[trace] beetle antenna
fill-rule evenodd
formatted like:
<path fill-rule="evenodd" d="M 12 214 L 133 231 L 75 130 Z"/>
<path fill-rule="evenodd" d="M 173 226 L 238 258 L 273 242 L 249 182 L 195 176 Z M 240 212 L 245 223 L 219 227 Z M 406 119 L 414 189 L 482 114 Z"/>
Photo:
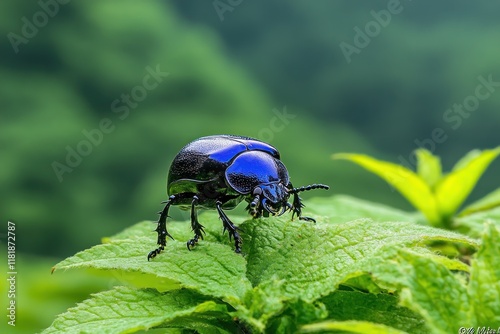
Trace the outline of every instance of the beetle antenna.
<path fill-rule="evenodd" d="M 290 190 L 289 191 L 290 194 L 297 194 L 300 192 L 312 190 L 317 189 L 323 189 L 328 190 L 329 188 L 329 186 L 322 184 L 311 184 L 313 185 L 309 185 L 297 188 L 294 188 Z"/>

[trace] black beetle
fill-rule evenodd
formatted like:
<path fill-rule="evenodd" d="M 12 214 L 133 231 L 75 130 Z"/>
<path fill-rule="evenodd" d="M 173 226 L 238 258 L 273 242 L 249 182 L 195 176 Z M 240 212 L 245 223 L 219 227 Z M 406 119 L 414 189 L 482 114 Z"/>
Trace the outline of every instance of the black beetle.
<path fill-rule="evenodd" d="M 170 167 L 167 184 L 168 199 L 163 210 L 159 214 L 156 231 L 158 235 L 157 243 L 159 247 L 148 254 L 148 260 L 158 255 L 166 246 L 166 236 L 173 238 L 166 229 L 166 221 L 170 205 L 178 205 L 183 209 L 191 209 L 191 226 L 195 236 L 186 243 L 189 250 L 203 237 L 204 227 L 198 222 L 196 209 L 197 205 L 206 209 L 216 209 L 222 221 L 224 230 L 229 230 L 229 239 L 234 238 L 235 252 L 240 253 L 242 241 L 237 228 L 224 213 L 223 209 L 232 209 L 245 199 L 249 203 L 246 209 L 254 217 L 282 214 L 288 210 L 292 211 L 292 220 L 295 213 L 301 220 L 312 221 L 316 220 L 301 215 L 304 206 L 297 193 L 314 189 L 329 189 L 327 185 L 317 184 L 293 189 L 286 167 L 280 160 L 280 153 L 272 146 L 254 138 L 230 135 L 215 135 L 197 139 L 186 145 L 175 157 Z M 295 195 L 292 204 L 287 202 L 291 194 Z"/>

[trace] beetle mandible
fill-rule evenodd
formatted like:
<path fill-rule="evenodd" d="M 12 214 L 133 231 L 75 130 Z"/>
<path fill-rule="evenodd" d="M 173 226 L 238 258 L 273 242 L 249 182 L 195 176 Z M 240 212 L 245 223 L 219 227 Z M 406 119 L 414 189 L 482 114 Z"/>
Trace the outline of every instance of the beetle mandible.
<path fill-rule="evenodd" d="M 280 215 L 289 210 L 301 220 L 316 222 L 313 218 L 301 216 L 303 205 L 298 193 L 314 189 L 329 189 L 328 185 L 316 184 L 294 188 L 290 182 L 287 169 L 281 161 L 279 151 L 269 144 L 253 138 L 233 135 L 214 135 L 197 139 L 186 145 L 175 157 L 170 167 L 167 183 L 168 200 L 163 202 L 165 206 L 159 214 L 156 231 L 158 235 L 157 243 L 159 247 L 148 254 L 148 261 L 164 251 L 167 236 L 173 239 L 166 229 L 166 222 L 170 205 L 177 205 L 186 210 L 191 209 L 191 227 L 195 235 L 187 243 L 188 251 L 203 238 L 204 228 L 198 221 L 196 207 L 217 210 L 223 225 L 224 231 L 228 230 L 230 240 L 234 238 L 235 252 L 240 254 L 242 241 L 237 227 L 232 223 L 223 210 L 232 209 L 244 200 L 249 203 L 246 208 L 254 218 L 272 215 Z M 287 201 L 293 195 L 292 205 Z"/>

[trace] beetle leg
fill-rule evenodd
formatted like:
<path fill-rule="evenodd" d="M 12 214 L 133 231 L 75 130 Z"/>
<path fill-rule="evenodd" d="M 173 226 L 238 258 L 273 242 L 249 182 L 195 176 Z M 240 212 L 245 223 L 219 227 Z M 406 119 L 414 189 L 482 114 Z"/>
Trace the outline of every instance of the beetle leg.
<path fill-rule="evenodd" d="M 163 251 L 166 244 L 166 238 L 167 236 L 173 239 L 173 238 L 168 232 L 166 228 L 166 221 L 168 214 L 169 209 L 176 197 L 172 195 L 169 198 L 169 200 L 164 202 L 165 206 L 161 212 L 159 219 L 157 223 L 157 227 L 155 230 L 158 235 L 157 243 L 159 247 L 149 253 L 147 257 L 148 261 L 160 254 Z"/>
<path fill-rule="evenodd" d="M 195 231 L 195 236 L 187 242 L 187 247 L 190 251 L 192 246 L 193 247 L 198 243 L 199 239 L 203 239 L 203 234 L 205 233 L 204 228 L 204 226 L 199 223 L 198 220 L 197 215 L 196 206 L 198 203 L 198 197 L 193 195 L 193 199 L 191 207 L 191 226 L 194 233 Z"/>
<path fill-rule="evenodd" d="M 222 203 L 219 201 L 216 202 L 216 207 L 220 217 L 223 223 L 224 229 L 229 231 L 229 235 L 230 241 L 232 237 L 234 238 L 235 248 L 235 252 L 237 253 L 241 253 L 241 248 L 242 240 L 238 232 L 237 233 L 238 227 L 233 224 L 229 219 L 222 209 Z"/>
<path fill-rule="evenodd" d="M 304 205 L 301 200 L 301 199 L 297 193 L 294 193 L 294 196 L 292 208 L 293 212 L 292 213 L 292 220 L 295 214 L 299 218 L 299 220 L 303 220 L 307 221 L 316 222 L 315 219 L 308 217 L 306 217 L 302 216 L 302 209 L 304 206 Z"/>
<path fill-rule="evenodd" d="M 288 185 L 288 190 L 289 194 L 293 194 L 293 204 L 291 204 L 287 202 L 287 206 L 290 211 L 292 211 L 292 221 L 294 217 L 296 214 L 299 219 L 300 219 L 302 211 L 302 209 L 304 205 L 301 201 L 301 199 L 296 192 L 293 192 L 295 188 L 293 186 L 291 182 Z"/>
<path fill-rule="evenodd" d="M 293 210 L 292 217 L 296 214 L 300 220 L 303 220 L 315 222 L 315 219 L 308 217 L 304 217 L 300 214 L 302 214 L 302 209 L 304 206 L 298 194 L 300 192 L 307 191 L 315 189 L 323 189 L 328 190 L 329 186 L 322 184 L 314 184 L 297 188 L 294 188 L 290 182 L 288 185 L 288 193 L 294 195 L 292 210 Z"/>

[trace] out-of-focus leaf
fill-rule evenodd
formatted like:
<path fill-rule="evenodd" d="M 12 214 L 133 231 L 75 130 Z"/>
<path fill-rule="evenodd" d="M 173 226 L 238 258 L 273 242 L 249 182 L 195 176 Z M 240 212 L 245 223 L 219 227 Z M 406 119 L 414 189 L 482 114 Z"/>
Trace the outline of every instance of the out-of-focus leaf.
<path fill-rule="evenodd" d="M 442 176 L 442 168 L 440 158 L 434 155 L 429 151 L 425 149 L 417 149 L 415 153 L 417 157 L 417 173 L 421 179 L 425 181 L 432 190 L 440 180 Z"/>
<path fill-rule="evenodd" d="M 345 153 L 332 155 L 334 159 L 344 159 L 355 163 L 372 172 L 382 178 L 401 193 L 414 207 L 421 211 L 432 224 L 437 224 L 441 221 L 436 202 L 431 189 L 419 176 L 412 171 L 400 165 L 388 162 L 378 160 L 368 156 L 360 154 L 346 154 Z"/>
<path fill-rule="evenodd" d="M 469 215 L 473 213 L 485 211 L 490 210 L 499 206 L 500 206 L 500 187 L 484 197 L 466 207 L 464 210 L 462 210 L 458 216 L 460 217 Z"/>
<path fill-rule="evenodd" d="M 458 161 L 455 164 L 452 169 L 452 173 L 463 168 L 466 166 L 473 160 L 480 156 L 482 152 L 478 149 L 475 149 L 470 151 L 465 155 Z"/>
<path fill-rule="evenodd" d="M 465 234 L 476 238 L 480 238 L 483 232 L 484 228 L 484 223 L 490 223 L 495 225 L 500 229 L 500 207 L 495 207 L 493 209 L 474 213 L 454 219 L 453 224 L 453 228 L 458 231 Z"/>
<path fill-rule="evenodd" d="M 325 321 L 323 322 L 307 325 L 302 326 L 300 333 L 334 333 L 338 332 L 345 333 L 356 333 L 363 334 L 367 333 L 388 334 L 403 334 L 407 332 L 398 330 L 394 328 L 388 326 L 370 322 L 360 321 L 345 321 L 341 322 L 333 321 Z"/>
<path fill-rule="evenodd" d="M 495 149 L 485 150 L 480 154 L 475 153 L 463 161 L 459 162 L 458 167 L 455 167 L 451 173 L 445 176 L 436 188 L 436 198 L 438 207 L 442 216 L 446 218 L 451 217 L 457 210 L 470 193 L 485 170 L 489 165 L 500 153 L 500 146 Z"/>

